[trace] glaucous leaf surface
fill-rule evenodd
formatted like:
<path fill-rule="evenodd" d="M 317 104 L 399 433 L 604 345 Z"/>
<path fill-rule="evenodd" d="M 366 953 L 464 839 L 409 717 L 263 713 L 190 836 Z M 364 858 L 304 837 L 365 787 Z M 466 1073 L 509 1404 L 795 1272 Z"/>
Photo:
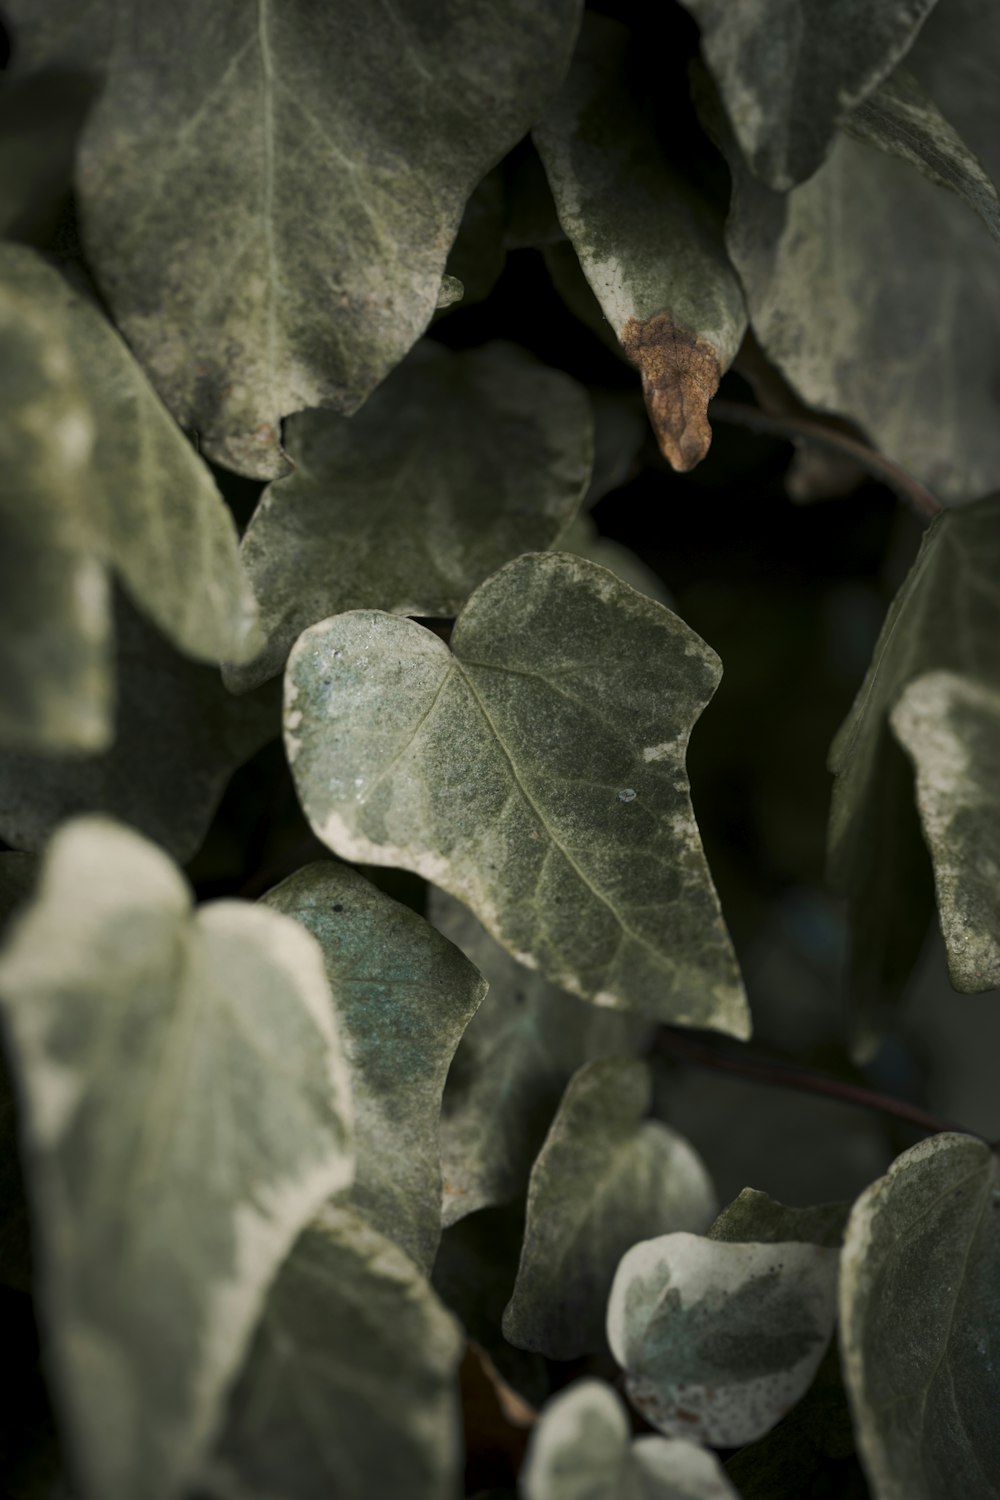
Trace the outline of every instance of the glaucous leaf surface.
<path fill-rule="evenodd" d="M 34 265 L 33 253 L 18 247 L 0 246 L 0 392 L 5 418 L 0 435 L 0 744 L 21 751 L 100 750 L 112 735 L 111 621 L 108 583 L 99 558 L 101 537 L 92 517 L 82 511 L 78 498 L 92 486 L 91 456 L 97 431 L 92 410 L 64 328 L 50 306 L 26 297 L 17 277 L 3 274 L 12 261 L 18 267 Z"/>
<path fill-rule="evenodd" d="M 1000 988 L 1000 911 L 997 894 L 1000 865 L 1000 673 L 994 672 L 988 685 L 952 672 L 929 673 L 910 682 L 890 714 L 891 728 L 912 759 L 915 771 L 917 806 L 934 866 L 938 911 L 948 953 L 950 978 L 956 989 L 972 993 Z"/>
<path fill-rule="evenodd" d="M 525 1192 L 530 1171 L 567 1083 L 580 1064 L 600 1056 L 628 1054 L 644 1049 L 652 1028 L 638 1017 L 589 1005 L 549 983 L 536 971 L 526 968 L 496 943 L 465 906 L 432 887 L 428 898 L 428 918 L 473 961 L 490 985 L 486 996 L 462 1037 L 445 1088 L 441 1126 L 442 1167 L 444 1182 L 443 1221 L 446 1226 L 485 1206 L 511 1201 Z"/>
<path fill-rule="evenodd" d="M 1000 435 L 992 394 L 1000 380 L 1000 279 L 997 275 L 997 247 L 986 227 L 951 193 L 943 192 L 904 161 L 842 135 L 815 176 L 785 196 L 756 181 L 730 145 L 727 149 L 734 179 L 727 243 L 744 285 L 752 326 L 763 348 L 805 402 L 853 420 L 880 450 L 949 504 L 972 500 L 995 488 L 1000 480 Z"/>
<path fill-rule="evenodd" d="M 759 1438 L 799 1400 L 812 1381 L 831 1337 L 836 1314 L 838 1251 L 803 1242 L 764 1244 L 717 1241 L 686 1233 L 674 1233 L 633 1245 L 619 1264 L 608 1305 L 607 1332 L 612 1351 L 625 1372 L 628 1397 L 652 1425 L 669 1436 L 685 1436 L 713 1446 L 739 1446 Z"/>
<path fill-rule="evenodd" d="M 280 672 L 296 638 L 309 626 L 333 614 L 363 607 L 399 614 L 447 617 L 457 614 L 475 587 L 504 563 L 527 550 L 546 550 L 574 516 L 591 474 L 592 420 L 585 389 L 513 345 L 498 343 L 456 355 L 427 340 L 350 419 L 323 410 L 303 413 L 286 424 L 286 445 L 297 469 L 267 489 L 244 535 L 241 553 L 257 594 L 267 646 L 253 663 L 229 674 L 234 687 L 250 686 Z"/>
<path fill-rule="evenodd" d="M 668 158 L 629 86 L 626 68 L 628 32 L 616 23 L 588 13 L 566 84 L 533 134 L 545 165 L 562 226 L 572 243 L 588 281 L 629 360 L 640 370 L 647 408 L 662 451 L 674 468 L 688 471 L 704 457 L 711 440 L 706 406 L 736 353 L 747 325 L 740 282 L 726 255 L 722 227 L 705 197 Z"/>
<path fill-rule="evenodd" d="M 1000 238 L 1000 194 L 983 166 L 912 74 L 903 69 L 894 73 L 846 120 L 846 129 L 852 136 L 912 164 L 932 182 L 958 193 L 980 217 L 995 238 Z"/>
<path fill-rule="evenodd" d="M 823 160 L 839 126 L 905 54 L 936 0 L 773 0 L 744 0 L 736 6 L 724 0 L 681 0 L 700 25 L 702 51 L 718 85 L 739 144 L 755 174 L 775 190 L 785 190 L 813 174 Z"/>
<path fill-rule="evenodd" d="M 410 868 L 466 902 L 502 946 L 557 985 L 605 1005 L 746 1036 L 749 1025 L 745 997 L 693 818 L 684 763 L 689 730 L 719 681 L 718 658 L 682 621 L 594 564 L 563 554 L 532 554 L 515 560 L 478 588 L 457 621 L 449 647 L 420 625 L 385 614 L 357 610 L 305 631 L 291 654 L 285 678 L 286 743 L 302 806 L 317 835 L 344 859 Z"/>
<path fill-rule="evenodd" d="M 234 1390 L 226 1425 L 207 1474 L 210 1492 L 224 1500 L 368 1500 L 382 1496 L 410 1500 L 455 1500 L 460 1493 L 461 1432 L 456 1375 L 463 1347 L 460 1330 L 408 1256 L 376 1230 L 354 1209 L 329 1205 L 299 1237 L 270 1292 L 246 1366 Z"/>
<path fill-rule="evenodd" d="M 842 1359 L 859 1449 L 875 1500 L 949 1500 L 996 1493 L 1000 1486 L 996 1415 L 1000 1401 L 1000 1370 L 993 1364 L 1000 1337 L 1000 1171 L 995 1150 L 973 1137 L 949 1133 L 930 1138 L 903 1154 L 856 1202 L 849 1221 L 842 1258 L 840 1301 Z"/>
<path fill-rule="evenodd" d="M 564 74 L 578 24 L 579 0 L 452 1 L 429 9 L 418 0 L 373 7 L 359 0 L 319 8 L 308 0 L 230 0 L 209 9 L 189 0 L 167 14 L 149 0 L 132 0 L 120 26 L 113 0 L 98 0 L 81 12 L 75 0 L 11 0 L 6 12 L 17 31 L 21 72 L 64 66 L 96 71 L 107 80 L 85 130 L 77 178 L 86 250 L 119 324 L 179 422 L 198 429 L 210 457 L 255 478 L 275 478 L 287 469 L 278 440 L 280 419 L 303 408 L 327 405 L 350 414 L 414 344 L 434 313 L 447 257 L 472 188 L 536 120 Z"/>
<path fill-rule="evenodd" d="M 0 960 L 0 990 L 19 1095 L 32 1205 L 37 1292 L 63 1434 L 82 1493 L 108 1500 L 166 1500 L 181 1493 L 214 1433 L 226 1390 L 246 1351 L 268 1285 L 296 1235 L 331 1193 L 349 1184 L 353 1168 L 347 1077 L 318 946 L 295 922 L 237 901 L 217 902 L 192 915 L 189 888 L 165 854 L 111 820 L 88 818 L 65 824 L 49 846 L 35 899 L 12 924 Z"/>
<path fill-rule="evenodd" d="M 939 516 L 925 535 L 918 557 L 887 616 L 863 685 L 831 748 L 830 765 L 835 774 L 830 825 L 830 876 L 837 889 L 848 896 L 851 910 L 863 913 L 878 893 L 881 863 L 892 855 L 885 842 L 871 839 L 881 792 L 879 778 L 889 732 L 887 718 L 915 760 L 918 774 L 918 806 L 932 853 L 952 981 L 958 989 L 973 991 L 999 983 L 995 893 L 996 846 L 989 837 L 993 791 L 990 767 L 996 759 L 994 716 L 982 708 L 1000 689 L 1000 663 L 995 645 L 1000 637 L 1000 590 L 996 584 L 1000 552 L 1000 499 L 995 497 Z M 941 840 L 948 829 L 948 848 Z"/>
<path fill-rule="evenodd" d="M 301 923 L 319 942 L 353 1084 L 356 1164 L 351 1201 L 381 1233 L 396 1241 L 428 1274 L 433 1263 L 441 1228 L 442 1174 L 438 1128 L 445 1080 L 455 1051 L 487 988 L 484 978 L 462 953 L 420 916 L 385 895 L 355 871 L 331 862 L 309 864 L 268 892 L 263 903 Z"/>
<path fill-rule="evenodd" d="M 637 1500 L 740 1500 L 717 1459 L 693 1442 L 654 1436 L 633 1438 L 628 1413 L 614 1389 L 596 1379 L 584 1379 L 557 1394 L 547 1405 L 533 1430 L 518 1486 L 522 1500 Z"/>
<path fill-rule="evenodd" d="M 706 1234 L 708 1238 L 727 1242 L 782 1243 L 796 1241 L 816 1244 L 830 1248 L 840 1248 L 849 1211 L 849 1204 L 829 1203 L 806 1207 L 789 1206 L 779 1202 L 765 1193 L 748 1187 L 721 1212 Z"/>
<path fill-rule="evenodd" d="M 95 756 L 46 756 L 0 751 L 0 837 L 17 849 L 39 851 L 61 820 L 85 812 L 101 812 L 121 820 L 158 844 L 180 863 L 186 863 L 200 847 L 231 773 L 280 731 L 280 710 L 276 694 L 270 691 L 236 699 L 224 688 L 218 669 L 182 657 L 134 610 L 119 599 L 115 617 L 116 714 L 114 739 L 109 749 Z"/>
<path fill-rule="evenodd" d="M 701 1159 L 688 1142 L 660 1122 L 647 1119 L 653 1091 L 647 1064 L 628 1058 L 603 1058 L 584 1064 L 572 1078 L 531 1173 L 524 1238 L 516 1283 L 502 1322 L 508 1341 L 561 1361 L 602 1350 L 608 1293 L 621 1257 L 634 1243 L 676 1230 L 702 1231 L 711 1221 L 717 1207 L 713 1186 Z"/>

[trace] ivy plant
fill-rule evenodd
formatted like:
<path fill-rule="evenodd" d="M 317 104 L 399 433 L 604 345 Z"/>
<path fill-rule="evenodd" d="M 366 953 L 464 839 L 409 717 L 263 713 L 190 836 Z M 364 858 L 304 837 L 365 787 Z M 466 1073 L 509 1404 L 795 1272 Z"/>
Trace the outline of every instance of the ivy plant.
<path fill-rule="evenodd" d="M 0 153 L 0 1306 L 4 1310 L 1 1500 L 990 1500 L 1000 1494 L 1000 1008 L 1000 707 L 1000 9 L 981 0 L 660 0 L 236 0 L 165 8 L 144 0 L 1 0 Z"/>

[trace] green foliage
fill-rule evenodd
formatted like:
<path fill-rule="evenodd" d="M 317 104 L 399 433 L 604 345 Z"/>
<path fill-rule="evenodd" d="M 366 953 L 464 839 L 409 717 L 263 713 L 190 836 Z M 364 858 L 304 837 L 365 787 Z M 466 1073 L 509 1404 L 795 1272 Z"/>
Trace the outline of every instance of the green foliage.
<path fill-rule="evenodd" d="M 1000 107 L 1000 9 L 981 0 L 661 0 L 271 1 L 159 8 L 147 0 L 5 0 L 12 58 L 0 90 L 0 1299 L 4 1323 L 0 1496 L 25 1500 L 987 1500 L 1000 1492 L 997 1148 L 937 1113 L 1000 1136 L 1000 1118 L 952 1087 L 961 1059 L 995 1050 L 1000 1023 L 970 1039 L 958 995 L 1000 989 Z"/>

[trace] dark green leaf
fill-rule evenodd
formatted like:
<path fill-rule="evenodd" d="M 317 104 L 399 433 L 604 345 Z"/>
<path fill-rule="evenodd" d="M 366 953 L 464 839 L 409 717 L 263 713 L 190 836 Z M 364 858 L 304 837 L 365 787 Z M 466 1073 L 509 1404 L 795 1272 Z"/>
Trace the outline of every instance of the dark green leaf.
<path fill-rule="evenodd" d="M 765 1243 L 806 1242 L 832 1248 L 840 1248 L 849 1211 L 849 1204 L 831 1203 L 801 1208 L 786 1205 L 753 1188 L 745 1188 L 738 1197 L 724 1209 L 708 1231 L 708 1238 L 719 1241 Z"/>

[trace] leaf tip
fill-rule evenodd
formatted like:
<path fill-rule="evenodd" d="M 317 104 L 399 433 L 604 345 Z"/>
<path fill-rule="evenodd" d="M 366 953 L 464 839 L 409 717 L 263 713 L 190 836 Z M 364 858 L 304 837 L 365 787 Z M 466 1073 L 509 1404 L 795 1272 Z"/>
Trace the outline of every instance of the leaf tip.
<path fill-rule="evenodd" d="M 645 319 L 630 318 L 621 330 L 620 341 L 627 357 L 640 371 L 647 410 L 663 455 L 677 472 L 689 472 L 707 455 L 712 436 L 707 407 L 719 384 L 721 369 L 718 355 L 709 343 L 677 324 L 667 312 Z"/>

